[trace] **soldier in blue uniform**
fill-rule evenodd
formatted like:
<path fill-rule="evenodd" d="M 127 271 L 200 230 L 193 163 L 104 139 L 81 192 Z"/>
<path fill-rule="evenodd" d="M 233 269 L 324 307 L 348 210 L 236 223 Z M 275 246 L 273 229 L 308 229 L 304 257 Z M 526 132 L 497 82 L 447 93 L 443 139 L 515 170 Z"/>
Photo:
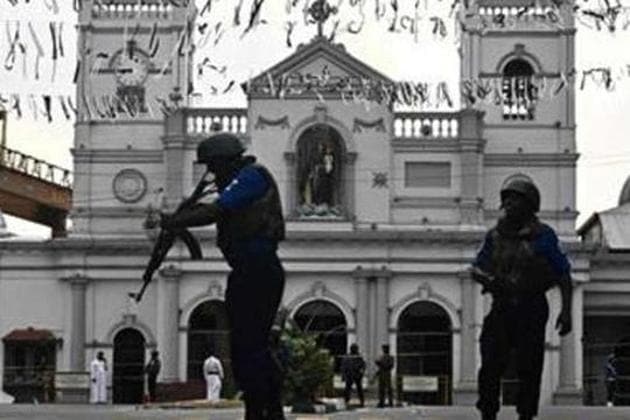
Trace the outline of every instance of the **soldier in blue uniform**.
<path fill-rule="evenodd" d="M 549 309 L 545 294 L 548 289 L 557 285 L 561 289 L 562 307 L 555 325 L 562 337 L 572 330 L 571 311 L 572 284 L 570 274 L 570 265 L 564 253 L 560 250 L 557 236 L 551 227 L 539 221 L 536 215 L 540 208 L 540 193 L 534 184 L 524 180 L 514 180 L 501 189 L 501 204 L 504 214 L 487 234 L 471 270 L 472 278 L 483 285 L 483 293 L 490 292 L 493 298 L 492 308 L 484 320 L 480 340 L 482 362 L 478 377 L 479 395 L 477 406 L 484 420 L 495 420 L 499 409 L 500 381 L 508 362 L 511 350 L 515 351 L 519 387 L 517 399 L 517 410 L 520 420 L 529 420 L 537 416 L 544 356 L 545 329 L 549 314 Z"/>
<path fill-rule="evenodd" d="M 273 359 L 269 343 L 270 331 L 280 303 L 285 283 L 284 271 L 277 255 L 278 242 L 284 239 L 285 228 L 278 188 L 272 175 L 264 166 L 257 164 L 255 157 L 243 155 L 245 149 L 236 137 L 227 133 L 219 133 L 201 142 L 197 150 L 198 162 L 206 164 L 209 171 L 214 173 L 219 196 L 210 204 L 199 203 L 173 216 L 165 216 L 162 220 L 162 227 L 168 229 L 217 224 L 217 244 L 232 270 L 228 277 L 225 302 L 230 326 L 232 368 L 237 385 L 243 392 L 247 420 L 269 420 L 284 419 L 280 397 L 280 383 L 276 380 L 278 367 Z"/>

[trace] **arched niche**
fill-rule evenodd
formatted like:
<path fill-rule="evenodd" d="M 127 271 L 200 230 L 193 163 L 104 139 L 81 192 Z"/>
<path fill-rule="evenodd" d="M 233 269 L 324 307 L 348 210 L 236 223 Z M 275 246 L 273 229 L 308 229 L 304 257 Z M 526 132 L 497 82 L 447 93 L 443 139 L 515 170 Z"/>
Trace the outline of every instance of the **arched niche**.
<path fill-rule="evenodd" d="M 349 219 L 354 211 L 354 162 L 356 158 L 356 149 L 351 131 L 340 121 L 328 115 L 327 108 L 324 104 L 315 107 L 313 115 L 300 121 L 289 136 L 285 153 L 285 158 L 288 168 L 287 198 L 290 216 L 296 218 L 322 218 Z"/>

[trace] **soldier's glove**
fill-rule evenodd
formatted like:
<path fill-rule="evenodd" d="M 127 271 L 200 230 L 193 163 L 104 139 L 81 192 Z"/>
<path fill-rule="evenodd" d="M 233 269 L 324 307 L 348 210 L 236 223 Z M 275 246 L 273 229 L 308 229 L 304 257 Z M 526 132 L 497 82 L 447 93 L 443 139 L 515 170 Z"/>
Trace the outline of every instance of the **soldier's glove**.
<path fill-rule="evenodd" d="M 569 311 L 563 309 L 559 315 L 556 322 L 556 327 L 559 331 L 559 335 L 564 336 L 571 332 L 572 328 L 572 320 L 571 315 Z"/>

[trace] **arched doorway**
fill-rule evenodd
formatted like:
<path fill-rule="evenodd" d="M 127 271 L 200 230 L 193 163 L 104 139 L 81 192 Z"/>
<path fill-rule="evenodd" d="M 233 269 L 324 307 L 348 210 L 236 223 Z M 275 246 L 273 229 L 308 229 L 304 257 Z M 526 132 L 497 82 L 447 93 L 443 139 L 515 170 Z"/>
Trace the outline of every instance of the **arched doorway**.
<path fill-rule="evenodd" d="M 334 372 L 339 374 L 341 359 L 346 352 L 347 346 L 347 323 L 344 315 L 340 309 L 332 303 L 324 300 L 316 300 L 304 304 L 297 309 L 293 316 L 294 321 L 302 330 L 319 336 L 321 344 L 327 349 L 334 358 Z"/>
<path fill-rule="evenodd" d="M 188 325 L 187 377 L 189 382 L 197 382 L 200 386 L 201 397 L 205 396 L 205 381 L 202 371 L 204 361 L 212 349 L 223 365 L 225 375 L 222 392 L 222 397 L 230 396 L 234 391 L 234 386 L 231 371 L 228 320 L 224 302 L 217 300 L 209 300 L 198 305 L 191 314 Z"/>
<path fill-rule="evenodd" d="M 398 320 L 397 341 L 397 373 L 399 377 L 408 377 L 400 379 L 400 384 L 403 384 L 403 400 L 415 403 L 429 405 L 451 405 L 452 383 L 452 326 L 448 313 L 440 306 L 430 301 L 420 301 L 411 304 L 402 312 Z"/>
<path fill-rule="evenodd" d="M 316 216 L 323 217 L 342 217 L 343 211 L 342 166 L 344 151 L 342 138 L 339 132 L 328 124 L 316 124 L 304 130 L 297 142 L 297 180 L 296 184 L 297 194 L 297 216 L 310 217 Z"/>
<path fill-rule="evenodd" d="M 113 402 L 120 404 L 133 404 L 142 403 L 144 390 L 145 343 L 143 335 L 137 330 L 133 328 L 125 328 L 117 333 L 114 338 L 113 357 L 113 371 L 112 375 L 113 389 Z"/>

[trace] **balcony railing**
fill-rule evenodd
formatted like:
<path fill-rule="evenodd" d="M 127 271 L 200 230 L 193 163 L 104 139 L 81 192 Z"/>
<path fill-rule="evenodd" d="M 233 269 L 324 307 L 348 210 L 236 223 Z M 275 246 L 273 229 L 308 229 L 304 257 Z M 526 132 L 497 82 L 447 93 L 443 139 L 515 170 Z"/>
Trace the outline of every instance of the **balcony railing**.
<path fill-rule="evenodd" d="M 172 2 L 168 0 L 93 0 L 91 10 L 93 18 L 114 18 L 151 17 L 157 17 L 168 18 L 173 11 L 178 6 L 174 6 Z"/>
<path fill-rule="evenodd" d="M 171 130 L 175 129 L 177 133 L 184 133 L 189 136 L 201 136 L 210 134 L 215 131 L 226 131 L 243 137 L 248 134 L 247 108 L 184 108 L 168 118 L 172 121 Z M 460 134 L 460 112 L 395 112 L 391 132 L 394 138 L 405 139 L 457 139 Z"/>
<path fill-rule="evenodd" d="M 191 108 L 185 110 L 186 135 L 193 136 L 209 134 L 214 131 L 226 131 L 238 135 L 247 135 L 247 108 Z"/>
<path fill-rule="evenodd" d="M 68 170 L 36 158 L 8 148 L 0 147 L 0 167 L 5 167 L 13 170 L 65 188 L 70 188 L 72 185 L 71 172 Z"/>
<path fill-rule="evenodd" d="M 459 137 L 459 120 L 460 116 L 458 112 L 437 112 L 433 113 L 427 112 L 398 112 L 394 114 L 393 127 L 393 137 L 403 139 L 453 139 Z"/>

